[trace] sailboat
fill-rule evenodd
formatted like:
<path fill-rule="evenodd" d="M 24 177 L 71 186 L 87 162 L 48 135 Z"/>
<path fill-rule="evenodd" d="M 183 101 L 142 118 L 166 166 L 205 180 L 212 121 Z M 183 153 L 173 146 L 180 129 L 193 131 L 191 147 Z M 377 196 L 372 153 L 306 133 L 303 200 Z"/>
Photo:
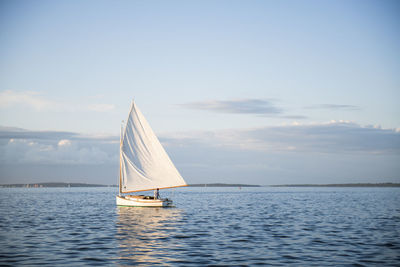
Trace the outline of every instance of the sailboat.
<path fill-rule="evenodd" d="M 155 207 L 169 207 L 173 206 L 172 200 L 159 197 L 159 189 L 173 188 L 177 187 L 188 186 L 172 162 L 145 118 L 136 105 L 133 100 L 125 127 L 122 126 L 121 132 L 120 149 L 119 193 L 116 197 L 116 202 L 118 206 Z M 154 196 L 138 195 L 129 195 L 129 193 L 145 191 L 149 191 L 154 190 Z"/>

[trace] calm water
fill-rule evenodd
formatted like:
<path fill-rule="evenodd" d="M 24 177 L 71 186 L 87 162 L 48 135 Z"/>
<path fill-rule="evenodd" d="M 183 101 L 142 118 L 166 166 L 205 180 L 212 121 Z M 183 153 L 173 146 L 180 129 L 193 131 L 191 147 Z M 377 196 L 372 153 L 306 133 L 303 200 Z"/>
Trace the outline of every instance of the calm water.
<path fill-rule="evenodd" d="M 0 265 L 48 265 L 55 266 L 104 265 L 108 266 L 149 265 L 270 265 L 321 266 L 354 265 L 359 266 L 400 265 L 400 188 L 251 188 L 188 188 L 162 191 L 163 196 L 172 197 L 177 207 L 168 209 L 115 207 L 115 188 L 66 188 L 54 189 L 36 188 L 22 189 L 0 189 Z"/>

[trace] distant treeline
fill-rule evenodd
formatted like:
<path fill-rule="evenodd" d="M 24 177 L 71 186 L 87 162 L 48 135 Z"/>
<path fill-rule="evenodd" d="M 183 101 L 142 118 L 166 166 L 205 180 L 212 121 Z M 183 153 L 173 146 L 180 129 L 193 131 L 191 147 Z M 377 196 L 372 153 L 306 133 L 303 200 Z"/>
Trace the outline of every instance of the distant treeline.
<path fill-rule="evenodd" d="M 216 183 L 210 183 L 208 184 L 191 184 L 188 186 L 193 187 L 260 187 L 260 185 L 241 184 L 234 184 Z"/>
<path fill-rule="evenodd" d="M 349 183 L 347 184 L 299 184 L 279 185 L 271 185 L 271 187 L 400 187 L 400 183 Z"/>
<path fill-rule="evenodd" d="M 110 186 L 108 185 L 95 184 L 79 183 L 73 183 L 53 182 L 49 182 L 47 183 L 43 183 L 23 184 L 6 184 L 0 185 L 0 187 L 5 188 L 33 188 L 52 187 L 115 187 L 115 185 Z"/>

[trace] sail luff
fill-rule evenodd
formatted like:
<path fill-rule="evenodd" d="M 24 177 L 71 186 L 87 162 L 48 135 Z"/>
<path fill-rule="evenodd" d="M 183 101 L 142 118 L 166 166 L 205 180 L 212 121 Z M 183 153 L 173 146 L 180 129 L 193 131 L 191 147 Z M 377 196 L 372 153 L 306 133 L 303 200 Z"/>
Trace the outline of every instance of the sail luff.
<path fill-rule="evenodd" d="M 127 118 L 125 122 L 125 128 L 122 124 L 121 126 L 120 143 L 120 182 L 119 187 L 120 193 L 126 193 L 128 192 L 123 192 L 122 188 L 123 184 L 122 170 L 122 152 L 123 154 L 122 148 L 124 137 L 126 133 L 126 126 L 131 115 L 132 111 L 134 107 L 134 101 L 133 98 L 131 104 Z"/>

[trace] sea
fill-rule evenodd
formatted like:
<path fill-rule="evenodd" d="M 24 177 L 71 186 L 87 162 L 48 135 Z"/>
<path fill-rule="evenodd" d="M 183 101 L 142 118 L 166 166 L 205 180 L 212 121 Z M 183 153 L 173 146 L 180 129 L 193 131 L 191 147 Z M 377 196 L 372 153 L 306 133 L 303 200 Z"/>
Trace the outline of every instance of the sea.
<path fill-rule="evenodd" d="M 116 188 L 0 188 L 0 266 L 205 266 L 400 266 L 400 188 L 336 188 L 306 187 L 213 188 L 209 187 L 200 188 L 188 187 L 161 191 L 161 196 L 174 199 L 175 208 L 151 208 L 117 207 L 115 202 Z"/>

